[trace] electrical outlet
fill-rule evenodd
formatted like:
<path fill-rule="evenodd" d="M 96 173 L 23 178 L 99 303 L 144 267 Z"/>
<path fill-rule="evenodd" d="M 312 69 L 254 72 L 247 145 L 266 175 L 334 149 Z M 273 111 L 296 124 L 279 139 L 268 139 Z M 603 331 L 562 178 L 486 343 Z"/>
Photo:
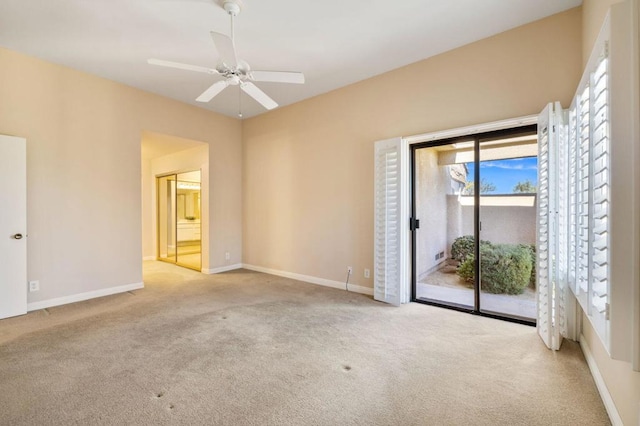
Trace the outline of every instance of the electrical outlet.
<path fill-rule="evenodd" d="M 370 278 L 370 270 L 368 269 L 364 269 L 364 277 L 366 278 Z"/>
<path fill-rule="evenodd" d="M 353 271 L 353 270 L 352 266 L 348 266 L 347 269 L 348 273 L 352 273 Z"/>
<path fill-rule="evenodd" d="M 230 260 L 230 254 L 229 252 L 225 252 L 225 260 Z"/>
<path fill-rule="evenodd" d="M 39 291 L 39 281 L 35 280 L 36 281 L 29 281 L 29 292 L 34 292 Z"/>

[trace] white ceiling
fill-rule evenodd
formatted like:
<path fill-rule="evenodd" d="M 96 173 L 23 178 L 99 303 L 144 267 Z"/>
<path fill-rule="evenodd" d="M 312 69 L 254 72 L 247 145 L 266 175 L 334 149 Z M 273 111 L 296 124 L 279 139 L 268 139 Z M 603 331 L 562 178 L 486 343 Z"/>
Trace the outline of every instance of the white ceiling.
<path fill-rule="evenodd" d="M 235 24 L 236 46 L 240 57 L 248 62 L 253 69 L 268 70 L 303 71 L 308 82 L 304 85 L 257 83 L 261 88 L 281 105 L 287 105 L 362 80 L 579 5 L 583 0 L 402 0 L 395 3 L 385 0 L 243 0 L 244 7 Z M 195 98 L 220 77 L 147 65 L 148 57 L 215 68 L 218 57 L 208 32 L 212 30 L 229 34 L 229 17 L 219 5 L 219 0 L 0 0 L 0 46 L 8 48 L 234 117 L 238 114 L 239 86 L 230 87 L 207 104 L 195 103 Z M 255 101 L 242 94 L 243 114 L 245 118 L 265 112 Z"/>

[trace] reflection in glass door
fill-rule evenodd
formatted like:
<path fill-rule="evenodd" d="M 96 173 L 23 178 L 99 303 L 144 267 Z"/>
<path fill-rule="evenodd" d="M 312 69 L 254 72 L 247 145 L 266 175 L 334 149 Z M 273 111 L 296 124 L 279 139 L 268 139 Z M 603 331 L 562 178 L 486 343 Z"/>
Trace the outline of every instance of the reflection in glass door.
<path fill-rule="evenodd" d="M 158 259 L 196 270 L 201 271 L 201 253 L 202 249 L 201 238 L 201 171 L 188 172 L 159 177 L 157 179 L 158 197 Z"/>
<path fill-rule="evenodd" d="M 157 182 L 158 238 L 158 254 L 159 260 L 167 261 L 175 263 L 177 251 L 176 236 L 176 205 L 175 201 L 176 187 L 176 174 L 157 178 Z"/>
<path fill-rule="evenodd" d="M 413 145 L 411 151 L 412 217 L 411 221 L 413 262 L 412 267 L 413 300 L 491 316 L 495 316 L 534 325 L 536 316 L 535 273 L 536 195 L 537 175 L 537 140 L 536 125 Z"/>

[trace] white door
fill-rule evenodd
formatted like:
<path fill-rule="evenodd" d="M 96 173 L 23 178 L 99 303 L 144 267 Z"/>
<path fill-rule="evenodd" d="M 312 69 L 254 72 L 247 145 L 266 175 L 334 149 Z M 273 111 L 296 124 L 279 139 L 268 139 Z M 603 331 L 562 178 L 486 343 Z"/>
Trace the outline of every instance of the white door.
<path fill-rule="evenodd" d="M 0 301 L 0 319 L 27 313 L 27 299 L 26 234 L 26 140 L 21 138 L 0 135 Z"/>

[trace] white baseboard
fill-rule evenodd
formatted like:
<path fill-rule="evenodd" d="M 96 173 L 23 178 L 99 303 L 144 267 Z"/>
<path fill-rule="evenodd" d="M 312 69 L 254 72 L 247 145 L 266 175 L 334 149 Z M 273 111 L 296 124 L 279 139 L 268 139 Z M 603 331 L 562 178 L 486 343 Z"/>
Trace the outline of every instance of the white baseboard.
<path fill-rule="evenodd" d="M 202 269 L 201 272 L 207 274 L 215 274 L 229 271 L 239 269 L 240 269 L 244 266 L 240 263 L 236 264 L 210 269 Z"/>
<path fill-rule="evenodd" d="M 135 283 L 86 292 L 76 294 L 37 302 L 28 303 L 27 307 L 27 311 L 33 311 L 66 304 L 83 301 L 90 299 L 111 295 L 144 288 L 144 282 Z"/>
<path fill-rule="evenodd" d="M 584 336 L 581 333 L 579 342 L 584 355 L 604 405 L 613 426 L 624 426 L 611 395 L 601 374 L 594 357 L 593 356 Z"/>
<path fill-rule="evenodd" d="M 143 259 L 144 261 L 153 260 L 157 260 L 156 256 L 144 256 Z"/>
<path fill-rule="evenodd" d="M 87 300 L 144 288 L 144 282 L 136 283 L 113 287 L 66 296 L 27 304 L 27 311 L 33 311 Z M 313 284 L 345 290 L 345 283 L 321 278 L 267 268 L 240 263 L 231 265 L 207 270 L 203 269 L 202 273 L 213 274 L 244 268 L 251 270 L 288 278 Z M 348 284 L 348 290 L 354 292 L 369 295 L 373 295 L 373 289 L 353 284 Z"/>
<path fill-rule="evenodd" d="M 335 281 L 317 277 L 310 276 L 284 271 L 276 270 L 248 264 L 243 264 L 243 268 L 250 270 L 293 279 L 313 284 L 345 290 L 345 282 Z M 373 289 L 368 287 L 361 286 L 354 284 L 348 284 L 348 290 L 354 292 L 369 295 L 373 295 Z"/>

